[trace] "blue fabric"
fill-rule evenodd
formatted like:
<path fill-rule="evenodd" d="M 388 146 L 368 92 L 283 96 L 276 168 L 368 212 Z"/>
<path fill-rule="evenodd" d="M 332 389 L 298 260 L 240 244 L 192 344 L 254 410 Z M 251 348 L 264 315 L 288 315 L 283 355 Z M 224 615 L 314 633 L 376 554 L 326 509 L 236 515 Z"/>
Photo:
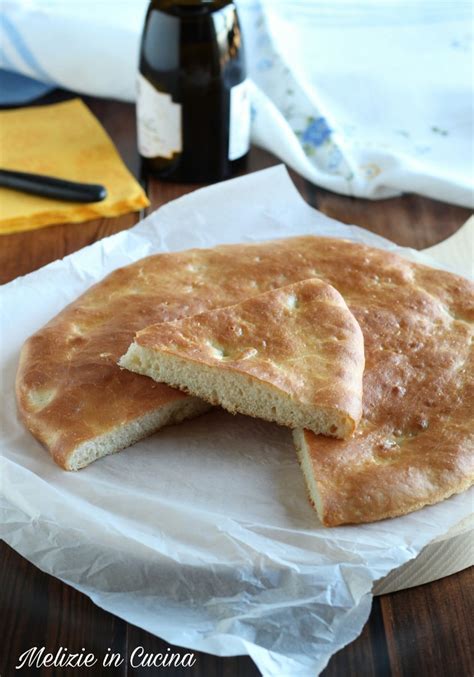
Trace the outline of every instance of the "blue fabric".
<path fill-rule="evenodd" d="M 16 72 L 17 68 L 9 60 L 5 50 L 2 50 L 1 59 L 4 69 L 0 69 L 0 105 L 19 105 L 28 103 L 44 95 L 55 87 L 50 78 L 26 44 L 16 27 L 6 16 L 2 14 L 0 21 L 2 27 L 16 51 L 23 61 L 40 80 L 34 79 Z"/>
<path fill-rule="evenodd" d="M 0 25 L 19 56 L 35 76 L 43 82 L 53 84 L 49 75 L 43 68 L 37 58 L 30 49 L 17 28 L 11 20 L 4 14 L 0 16 Z M 2 59 L 5 61 L 6 54 L 2 53 Z M 11 70 L 18 70 L 13 68 Z"/>
<path fill-rule="evenodd" d="M 15 106 L 33 101 L 46 94 L 55 87 L 52 85 L 46 85 L 42 82 L 28 78 L 24 75 L 0 69 L 0 106 Z"/>
<path fill-rule="evenodd" d="M 0 105 L 19 105 L 28 103 L 44 95 L 48 92 L 54 89 L 54 86 L 42 83 L 38 81 L 20 74 L 5 70 L 0 69 Z"/>

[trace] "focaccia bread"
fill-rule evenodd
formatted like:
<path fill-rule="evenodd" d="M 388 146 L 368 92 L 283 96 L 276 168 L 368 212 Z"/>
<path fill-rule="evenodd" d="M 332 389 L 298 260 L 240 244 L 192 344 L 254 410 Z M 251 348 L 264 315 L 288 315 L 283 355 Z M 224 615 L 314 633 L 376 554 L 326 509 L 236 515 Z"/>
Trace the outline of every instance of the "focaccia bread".
<path fill-rule="evenodd" d="M 220 405 L 232 413 L 241 413 L 275 422 L 292 428 L 305 427 L 314 432 L 344 439 L 351 436 L 361 416 L 364 358 L 363 337 L 360 328 L 340 294 L 331 286 L 319 279 L 310 279 L 254 296 L 234 305 L 209 311 L 173 322 L 155 324 L 139 332 L 119 364 L 130 370 L 176 387 L 215 405 Z"/>
<path fill-rule="evenodd" d="M 464 278 L 407 261 L 394 254 L 348 241 L 308 236 L 256 244 L 237 245 L 151 256 L 114 272 L 75 301 L 24 344 L 17 377 L 17 404 L 28 428 L 47 446 L 56 462 L 68 469 L 77 469 L 106 454 L 119 450 L 130 440 L 145 435 L 170 419 L 168 407 L 174 406 L 174 417 L 188 405 L 189 397 L 153 380 L 118 368 L 116 362 L 127 349 L 137 331 L 153 323 L 169 321 L 233 303 L 265 291 L 313 277 L 321 278 L 339 290 L 363 330 L 365 347 L 363 414 L 356 436 L 348 442 L 311 437 L 311 459 L 327 454 L 326 493 L 338 502 L 338 509 L 321 515 L 326 524 L 367 521 L 408 512 L 465 489 L 473 480 L 473 423 L 472 330 L 474 318 L 474 286 Z M 341 479 L 336 472 L 338 459 L 344 459 L 347 480 Z M 349 478 L 359 468 L 358 483 L 349 484 Z M 311 477 L 319 469 L 310 463 Z M 411 481 L 406 492 L 402 494 L 407 478 Z M 146 429 L 136 424 L 147 419 Z"/>
<path fill-rule="evenodd" d="M 353 438 L 337 444 L 305 430 L 294 431 L 294 440 L 311 499 L 323 524 L 333 526 L 345 523 L 361 523 L 404 514 L 439 501 L 472 485 L 474 478 L 474 313 L 472 285 L 463 280 L 455 282 L 437 271 L 417 268 L 418 287 L 410 293 L 409 289 L 386 288 L 384 305 L 372 303 L 366 308 L 353 309 L 365 336 L 366 370 L 364 377 L 364 415 Z M 460 294 L 457 303 L 446 302 L 446 293 Z"/>

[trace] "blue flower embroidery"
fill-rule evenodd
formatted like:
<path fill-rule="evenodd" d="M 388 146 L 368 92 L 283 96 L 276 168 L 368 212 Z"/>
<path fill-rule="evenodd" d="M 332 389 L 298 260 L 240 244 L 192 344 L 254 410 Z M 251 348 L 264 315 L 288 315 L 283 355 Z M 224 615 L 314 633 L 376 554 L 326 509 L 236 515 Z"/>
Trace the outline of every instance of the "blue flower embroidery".
<path fill-rule="evenodd" d="M 301 139 L 303 143 L 316 147 L 321 146 L 330 136 L 332 131 L 324 117 L 320 117 L 315 119 L 311 119 L 303 133 Z"/>

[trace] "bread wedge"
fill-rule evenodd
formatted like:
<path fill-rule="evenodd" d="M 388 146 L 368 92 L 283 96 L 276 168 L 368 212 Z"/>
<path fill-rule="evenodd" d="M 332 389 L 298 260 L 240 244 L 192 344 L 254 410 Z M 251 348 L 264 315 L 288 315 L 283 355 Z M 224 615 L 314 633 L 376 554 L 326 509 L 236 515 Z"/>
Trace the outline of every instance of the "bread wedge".
<path fill-rule="evenodd" d="M 321 434 L 342 438 L 350 437 L 361 417 L 364 358 L 363 336 L 360 328 L 340 294 L 333 287 L 318 279 L 310 279 L 252 297 L 232 306 L 213 310 L 172 322 L 156 324 L 141 331 L 119 363 L 122 367 L 175 387 L 234 413 L 241 413 L 271 421 L 293 428 L 304 427 Z"/>

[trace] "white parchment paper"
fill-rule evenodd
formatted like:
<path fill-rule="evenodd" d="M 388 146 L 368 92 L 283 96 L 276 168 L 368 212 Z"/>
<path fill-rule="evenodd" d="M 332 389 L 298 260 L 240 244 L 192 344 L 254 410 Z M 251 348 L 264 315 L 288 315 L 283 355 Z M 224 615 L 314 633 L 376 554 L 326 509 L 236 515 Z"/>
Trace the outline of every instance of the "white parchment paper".
<path fill-rule="evenodd" d="M 372 583 L 419 553 L 423 546 L 470 514 L 473 504 L 472 491 L 401 518 L 360 526 L 321 528 L 309 503 L 289 432 L 274 425 L 214 410 L 203 417 L 165 429 L 115 456 L 110 456 L 75 474 L 60 470 L 17 419 L 13 384 L 21 343 L 75 297 L 112 270 L 154 252 L 281 237 L 307 233 L 345 237 L 395 251 L 413 259 L 431 262 L 415 251 L 403 249 L 360 228 L 341 224 L 315 211 L 301 199 L 283 167 L 277 167 L 197 191 L 161 208 L 133 229 L 107 238 L 0 288 L 2 408 L 0 413 L 2 514 L 1 537 L 32 563 L 88 595 L 97 605 L 175 644 L 224 656 L 249 653 L 265 677 L 315 677 L 335 652 L 358 636 L 370 612 Z"/>

